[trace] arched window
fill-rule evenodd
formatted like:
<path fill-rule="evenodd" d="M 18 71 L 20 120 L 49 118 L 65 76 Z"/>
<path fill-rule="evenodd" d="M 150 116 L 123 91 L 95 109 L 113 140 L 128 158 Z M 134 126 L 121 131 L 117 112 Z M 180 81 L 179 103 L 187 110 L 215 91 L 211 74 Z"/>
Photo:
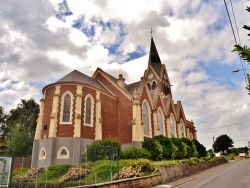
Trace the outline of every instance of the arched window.
<path fill-rule="evenodd" d="M 150 91 L 151 91 L 151 87 L 150 83 L 147 83 L 148 89 Z"/>
<path fill-rule="evenodd" d="M 157 85 L 155 81 L 153 81 L 152 88 L 152 90 L 155 90 Z"/>
<path fill-rule="evenodd" d="M 63 146 L 64 147 L 60 148 L 57 154 L 57 159 L 69 159 L 69 152 L 67 148 Z"/>
<path fill-rule="evenodd" d="M 181 118 L 180 129 L 180 137 L 185 137 L 186 133 L 185 135 L 185 126 L 183 121 Z"/>
<path fill-rule="evenodd" d="M 61 106 L 61 123 L 71 123 L 72 119 L 72 109 L 73 101 L 73 97 L 72 93 L 71 93 L 67 91 L 68 92 L 66 92 L 62 95 Z"/>
<path fill-rule="evenodd" d="M 150 110 L 146 102 L 143 102 L 142 107 L 142 118 L 144 129 L 144 136 L 152 137 L 151 136 L 151 125 L 150 121 L 151 123 L 150 114 Z"/>
<path fill-rule="evenodd" d="M 39 160 L 43 160 L 46 159 L 46 151 L 43 147 L 40 151 L 39 156 Z"/>
<path fill-rule="evenodd" d="M 63 115 L 63 122 L 69 122 L 70 120 L 70 114 L 71 102 L 71 98 L 69 94 L 67 94 L 64 99 Z"/>
<path fill-rule="evenodd" d="M 94 100 L 92 96 L 91 95 L 87 95 L 85 98 L 85 104 L 84 119 L 84 124 L 89 126 L 93 126 L 93 119 L 94 113 L 93 115 L 94 109 Z"/>
<path fill-rule="evenodd" d="M 160 109 L 158 109 L 157 114 L 157 120 L 158 124 L 159 132 L 160 135 L 164 135 L 165 137 L 165 126 L 163 116 L 162 110 Z"/>
<path fill-rule="evenodd" d="M 170 132 L 172 137 L 176 137 L 176 130 L 175 121 L 173 116 L 171 113 L 170 120 Z"/>

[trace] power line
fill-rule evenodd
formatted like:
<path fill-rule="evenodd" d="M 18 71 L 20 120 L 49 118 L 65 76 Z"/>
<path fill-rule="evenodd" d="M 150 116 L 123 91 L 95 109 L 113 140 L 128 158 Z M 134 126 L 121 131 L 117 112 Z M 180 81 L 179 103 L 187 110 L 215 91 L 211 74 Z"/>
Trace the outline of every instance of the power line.
<path fill-rule="evenodd" d="M 229 13 L 226 1 L 224 0 L 224 2 L 227 13 L 230 23 L 234 38 L 236 46 L 238 44 L 236 38 L 234 30 L 231 19 Z M 248 85 L 248 82 L 245 71 L 246 70 L 243 65 L 241 58 L 240 57 L 240 61 L 241 63 L 242 69 L 245 79 L 245 80 Z M 231 0 L 230 1 L 231 3 Z"/>
<path fill-rule="evenodd" d="M 230 23 L 233 34 L 235 41 L 236 45 L 237 43 L 237 42 L 235 34 L 232 23 L 229 13 L 227 5 L 225 0 L 224 1 L 224 2 L 226 9 L 227 13 Z"/>
<path fill-rule="evenodd" d="M 201 129 L 215 129 L 219 128 L 230 127 L 237 126 L 237 125 L 245 123 L 250 122 L 250 120 L 248 121 L 247 121 L 235 124 L 231 125 L 229 125 L 218 127 L 212 127 L 198 128 Z"/>
<path fill-rule="evenodd" d="M 231 7 L 233 15 L 235 25 L 238 37 L 239 43 L 241 46 L 241 42 L 239 34 L 238 27 L 236 21 L 236 19 L 233 6 L 232 3 L 232 1 L 230 0 Z M 244 63 L 243 62 L 244 68 L 246 71 L 246 65 L 245 61 L 243 61 Z M 241 58 L 240 59 L 242 62 Z"/>

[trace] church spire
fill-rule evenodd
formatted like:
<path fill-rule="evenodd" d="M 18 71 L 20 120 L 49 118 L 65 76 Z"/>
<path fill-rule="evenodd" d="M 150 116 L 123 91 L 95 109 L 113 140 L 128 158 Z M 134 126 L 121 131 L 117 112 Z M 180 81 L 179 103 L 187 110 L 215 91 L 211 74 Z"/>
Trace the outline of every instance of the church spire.
<path fill-rule="evenodd" d="M 161 61 L 156 48 L 152 35 L 152 29 L 151 31 L 151 42 L 150 46 L 149 59 L 148 64 L 150 64 L 154 63 L 161 64 Z"/>

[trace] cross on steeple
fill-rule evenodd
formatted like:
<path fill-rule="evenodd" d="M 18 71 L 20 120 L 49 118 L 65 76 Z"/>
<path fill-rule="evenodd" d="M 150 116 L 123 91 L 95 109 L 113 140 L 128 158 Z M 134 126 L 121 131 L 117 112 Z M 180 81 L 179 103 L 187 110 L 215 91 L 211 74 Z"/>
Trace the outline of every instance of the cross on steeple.
<path fill-rule="evenodd" d="M 152 39 L 152 34 L 153 32 L 152 27 L 150 33 L 151 33 L 151 37 Z"/>

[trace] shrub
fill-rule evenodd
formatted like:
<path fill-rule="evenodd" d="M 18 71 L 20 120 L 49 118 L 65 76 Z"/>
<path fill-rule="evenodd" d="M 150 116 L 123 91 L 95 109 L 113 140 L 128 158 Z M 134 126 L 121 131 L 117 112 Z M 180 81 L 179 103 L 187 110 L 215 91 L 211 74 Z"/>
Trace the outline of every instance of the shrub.
<path fill-rule="evenodd" d="M 150 140 L 146 140 L 142 143 L 142 147 L 146 149 L 150 152 L 151 156 L 151 159 L 154 160 L 158 161 L 163 159 L 163 148 L 161 144 L 156 140 L 152 139 L 148 139 Z"/>
<path fill-rule="evenodd" d="M 134 160 L 128 163 L 127 164 L 126 166 L 122 168 L 120 172 L 114 175 L 114 179 L 124 179 L 136 177 L 140 177 L 142 176 L 151 174 L 155 172 L 156 170 L 155 166 L 148 160 L 146 159 L 140 159 L 138 160 Z"/>
<path fill-rule="evenodd" d="M 197 153 L 198 151 L 198 157 L 197 155 L 198 158 L 202 157 L 206 157 L 206 148 L 196 140 L 193 140 L 193 142 L 196 147 Z"/>
<path fill-rule="evenodd" d="M 80 166 L 73 166 L 75 167 L 71 167 L 66 174 L 65 174 L 58 180 L 61 182 L 68 181 L 66 180 L 73 179 L 77 179 L 87 176 L 85 175 L 91 171 L 88 169 L 83 168 Z"/>
<path fill-rule="evenodd" d="M 137 148 L 133 146 L 133 147 L 125 149 L 125 150 L 123 153 L 122 151 L 121 158 L 126 159 L 139 159 L 141 158 L 150 159 L 151 155 L 150 157 L 150 152 L 147 150 L 143 148 Z"/>
<path fill-rule="evenodd" d="M 87 159 L 93 162 L 98 160 L 109 159 L 109 160 L 120 155 L 121 151 L 121 145 L 119 141 L 119 140 L 116 139 L 111 137 L 109 137 L 103 140 L 99 140 L 92 142 L 93 143 L 89 145 L 87 151 Z"/>
<path fill-rule="evenodd" d="M 174 138 L 170 138 L 170 139 L 172 142 L 177 148 L 177 151 L 176 149 L 173 157 L 175 159 L 183 159 L 184 157 L 184 148 L 182 143 L 180 139 Z"/>
<path fill-rule="evenodd" d="M 15 181 L 14 177 L 18 175 L 19 175 L 23 174 L 29 170 L 28 168 L 18 168 L 14 170 L 13 169 L 12 176 L 13 181 Z"/>
<path fill-rule="evenodd" d="M 41 174 L 40 179 L 40 181 L 46 181 L 46 179 L 47 177 L 47 180 L 51 180 L 58 179 L 63 175 L 66 174 L 69 169 L 70 168 L 74 165 L 70 164 L 54 164 L 50 166 L 49 166 L 46 172 L 46 173 Z"/>
<path fill-rule="evenodd" d="M 14 181 L 21 182 L 31 182 L 35 180 L 38 174 L 44 171 L 44 168 L 33 168 L 31 169 L 30 169 L 26 172 L 22 174 L 18 174 L 14 176 Z"/>
<path fill-rule="evenodd" d="M 148 159 L 140 159 L 138 160 L 134 160 L 128 163 L 126 166 L 132 166 L 133 168 L 137 168 L 139 166 L 141 167 L 141 171 L 145 173 L 146 171 L 146 173 L 148 172 L 150 173 L 155 171 L 155 165 L 151 163 Z"/>
<path fill-rule="evenodd" d="M 171 159 L 172 157 L 173 152 L 175 152 L 175 148 L 174 148 L 173 144 L 170 139 L 162 135 L 158 135 L 160 136 L 155 136 L 154 139 L 158 141 L 162 146 L 163 152 L 163 159 Z"/>

